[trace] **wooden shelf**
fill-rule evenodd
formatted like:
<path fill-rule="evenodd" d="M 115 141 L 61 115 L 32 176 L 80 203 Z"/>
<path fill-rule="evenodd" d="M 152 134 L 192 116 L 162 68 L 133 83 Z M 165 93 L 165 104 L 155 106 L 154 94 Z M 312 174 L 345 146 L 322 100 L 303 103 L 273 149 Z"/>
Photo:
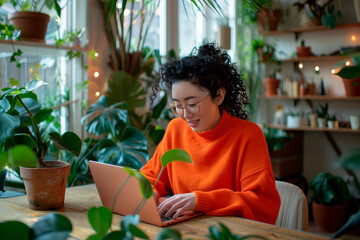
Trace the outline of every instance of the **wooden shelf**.
<path fill-rule="evenodd" d="M 360 133 L 360 130 L 354 130 L 350 128 L 339 128 L 335 129 L 323 128 L 315 128 L 308 126 L 303 126 L 296 128 L 290 128 L 284 125 L 280 125 L 268 124 L 266 125 L 271 128 L 281 129 L 287 131 L 304 131 L 323 132 L 336 132 L 355 133 Z"/>
<path fill-rule="evenodd" d="M 340 56 L 336 55 L 338 56 L 319 56 L 301 57 L 294 58 L 282 60 L 279 61 L 286 63 L 287 62 L 309 62 L 326 61 L 338 61 L 343 60 L 349 58 L 348 56 Z"/>
<path fill-rule="evenodd" d="M 79 47 L 61 46 L 57 46 L 53 44 L 49 43 L 36 42 L 30 41 L 21 41 L 15 40 L 13 42 L 15 49 L 20 48 L 25 54 L 29 53 L 38 55 L 57 56 L 65 56 L 68 51 L 73 50 L 71 51 L 82 52 L 87 52 L 88 50 L 87 48 Z M 10 40 L 0 40 L 1 50 L 3 52 L 7 52 L 11 53 L 13 52 L 13 48 L 12 43 Z"/>
<path fill-rule="evenodd" d="M 350 101 L 358 101 L 360 100 L 360 96 L 353 96 L 349 97 L 341 96 L 334 96 L 324 95 L 326 96 L 318 95 L 307 95 L 303 97 L 298 97 L 282 96 L 278 96 L 276 95 L 272 96 L 258 95 L 258 98 L 273 100 L 331 100 Z"/>
<path fill-rule="evenodd" d="M 298 34 L 299 33 L 309 32 L 324 31 L 334 30 L 322 25 L 318 26 L 316 26 L 305 28 L 293 28 L 281 31 L 274 31 L 262 32 L 262 35 L 265 36 L 274 36 L 292 33 Z M 347 24 L 340 24 L 336 25 L 335 29 L 357 28 L 359 28 L 360 27 L 360 23 L 349 23 Z"/>

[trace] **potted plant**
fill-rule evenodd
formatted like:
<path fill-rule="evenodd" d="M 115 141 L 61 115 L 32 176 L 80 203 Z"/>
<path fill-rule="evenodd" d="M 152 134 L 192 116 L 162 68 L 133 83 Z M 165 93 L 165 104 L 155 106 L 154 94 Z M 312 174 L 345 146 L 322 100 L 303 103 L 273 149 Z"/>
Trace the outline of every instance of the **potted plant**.
<path fill-rule="evenodd" d="M 360 96 L 360 53 L 358 52 L 351 57 L 351 61 L 352 65 L 342 67 L 336 74 L 337 75 L 342 78 L 344 85 L 345 91 L 345 95 L 348 96 Z M 342 61 L 338 63 L 332 68 L 335 68 L 340 65 L 344 66 L 344 61 Z"/>
<path fill-rule="evenodd" d="M 334 164 L 335 167 L 341 167 L 345 168 L 346 172 L 352 177 L 356 190 L 355 194 L 353 194 L 355 202 L 352 207 L 351 215 L 346 223 L 332 235 L 332 239 L 339 238 L 343 234 L 356 227 L 360 222 L 360 212 L 359 208 L 360 204 L 360 182 L 355 173 L 356 170 L 360 170 L 360 148 L 356 148 L 342 154 L 339 158 Z"/>
<path fill-rule="evenodd" d="M 329 129 L 333 129 L 336 127 L 336 123 L 335 125 L 337 119 L 336 116 L 336 114 L 329 114 L 328 118 L 327 119 L 327 125 Z"/>
<path fill-rule="evenodd" d="M 311 180 L 310 184 L 310 188 L 313 194 L 312 201 L 312 208 L 314 220 L 315 223 L 322 231 L 333 232 L 337 230 L 344 224 L 347 219 L 347 210 L 348 202 L 351 198 L 349 190 L 347 185 L 345 181 L 341 178 L 330 173 L 323 172 L 319 174 Z"/>
<path fill-rule="evenodd" d="M 36 0 L 27 0 L 23 1 L 19 0 L 13 0 L 9 1 L 14 8 L 15 12 L 9 13 L 8 17 L 10 24 L 14 25 L 16 29 L 21 29 L 20 39 L 24 40 L 33 41 L 44 42 L 45 37 L 47 28 L 50 18 L 50 16 L 44 12 L 48 12 L 54 9 L 59 17 L 61 16 L 61 8 L 59 4 L 58 0 L 46 0 L 42 1 Z"/>
<path fill-rule="evenodd" d="M 40 210 L 59 208 L 64 205 L 64 200 L 67 178 L 69 174 L 70 164 L 66 162 L 58 161 L 45 161 L 45 156 L 48 152 L 48 148 L 51 140 L 58 148 L 65 150 L 79 156 L 82 142 L 80 138 L 73 132 L 65 132 L 62 136 L 57 132 L 51 132 L 47 135 L 40 132 L 40 122 L 49 118 L 52 110 L 50 109 L 41 109 L 40 105 L 37 101 L 37 96 L 32 91 L 45 83 L 38 80 L 33 80 L 24 88 L 8 88 L 2 89 L 3 93 L 0 98 L 1 119 L 0 150 L 0 167 L 7 165 L 20 168 L 20 176 L 23 178 L 30 208 Z"/>
<path fill-rule="evenodd" d="M 327 119 L 328 115 L 328 103 L 324 104 L 326 105 L 319 104 L 318 108 L 316 108 L 316 112 L 318 116 L 317 123 L 319 128 L 325 128 L 326 126 Z"/>
<path fill-rule="evenodd" d="M 310 46 L 306 46 L 305 44 L 305 40 L 301 40 L 301 45 L 296 47 L 297 52 L 297 56 L 300 57 L 308 57 L 312 55 L 311 52 L 311 48 Z"/>
<path fill-rule="evenodd" d="M 266 96 L 270 96 L 277 95 L 278 93 L 279 83 L 280 85 L 280 80 L 277 78 L 276 73 L 281 71 L 281 69 L 276 69 L 274 70 L 268 75 L 269 76 L 264 78 L 265 88 L 265 94 Z"/>
<path fill-rule="evenodd" d="M 281 20 L 282 14 L 278 1 L 271 1 L 272 3 L 272 7 L 263 7 L 258 11 L 256 13 L 256 19 L 260 26 L 262 32 L 272 31 L 276 31 Z"/>
<path fill-rule="evenodd" d="M 259 39 L 256 39 L 252 40 L 251 45 L 251 47 L 253 52 L 257 52 L 259 56 L 259 60 L 260 58 L 262 62 L 272 62 L 276 61 L 276 60 L 274 56 L 275 51 L 275 47 L 270 44 L 264 43 L 264 42 L 263 38 Z"/>
<path fill-rule="evenodd" d="M 319 25 L 323 24 L 329 28 L 335 28 L 336 24 L 336 18 L 337 16 L 342 17 L 342 15 L 340 11 L 336 11 L 335 7 L 334 0 L 323 1 L 319 0 L 302 0 L 294 3 L 293 6 L 297 6 L 298 12 L 303 12 L 301 11 L 306 10 L 305 14 L 307 14 L 305 16 L 311 20 L 309 24 L 309 21 L 304 22 L 304 26 L 310 26 Z"/>

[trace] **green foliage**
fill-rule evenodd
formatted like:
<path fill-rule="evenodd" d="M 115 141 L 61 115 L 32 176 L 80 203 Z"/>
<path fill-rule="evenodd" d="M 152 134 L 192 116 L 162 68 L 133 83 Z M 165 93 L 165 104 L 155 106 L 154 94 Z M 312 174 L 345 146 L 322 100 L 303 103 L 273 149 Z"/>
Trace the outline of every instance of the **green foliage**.
<path fill-rule="evenodd" d="M 267 144 L 269 153 L 273 152 L 274 151 L 279 151 L 283 148 L 285 147 L 286 142 L 290 141 L 293 139 L 293 135 L 292 134 L 288 134 L 287 132 L 280 129 L 271 128 L 265 125 L 262 128 Z"/>
<path fill-rule="evenodd" d="M 360 77 L 360 53 L 355 53 L 351 58 L 352 65 L 350 66 L 345 66 L 341 68 L 339 72 L 338 72 L 335 74 L 345 79 L 352 79 Z M 337 63 L 334 67 L 339 65 L 344 63 L 342 62 L 344 61 Z M 356 82 L 355 84 L 357 84 Z"/>
<path fill-rule="evenodd" d="M 254 239 L 264 239 L 264 240 L 268 239 L 259 235 L 249 235 L 241 237 L 241 236 L 234 234 L 232 234 L 230 230 L 224 224 L 220 223 L 219 222 L 220 230 L 216 227 L 214 226 L 210 226 L 209 229 L 209 235 L 207 235 L 208 239 L 215 240 L 226 240 L 224 239 L 231 240 L 235 240 Z"/>
<path fill-rule="evenodd" d="M 336 114 L 329 114 L 329 115 L 327 119 L 327 120 L 332 121 L 336 121 L 337 117 L 336 118 Z"/>
<path fill-rule="evenodd" d="M 9 161 L 17 166 L 24 166 L 33 167 L 37 165 L 43 166 L 43 159 L 48 149 L 50 138 L 62 149 L 78 154 L 81 146 L 81 140 L 76 134 L 69 132 L 65 133 L 61 136 L 57 133 L 49 133 L 43 137 L 40 129 L 39 124 L 49 118 L 52 111 L 51 109 L 41 109 L 40 105 L 37 101 L 37 95 L 31 92 L 45 83 L 38 80 L 33 80 L 23 88 L 8 88 L 2 89 L 3 93 L 0 97 L 0 125 L 3 129 L 0 135 L 0 151 L 9 151 Z M 38 160 L 38 164 L 34 164 L 35 156 Z"/>
<path fill-rule="evenodd" d="M 319 118 L 327 118 L 328 114 L 328 103 L 324 104 L 326 105 L 319 104 L 318 107 L 317 109 L 316 107 L 316 112 Z"/>
<path fill-rule="evenodd" d="M 351 197 L 346 183 L 341 177 L 335 176 L 330 173 L 319 173 L 315 178 L 311 180 L 310 184 L 310 188 L 313 192 L 313 200 L 319 204 L 328 205 L 342 205 L 349 201 Z"/>
<path fill-rule="evenodd" d="M 0 225 L 1 239 L 8 240 L 19 239 L 17 240 L 28 239 L 26 240 L 35 239 L 68 239 L 72 230 L 72 225 L 69 219 L 66 217 L 57 213 L 50 213 L 43 216 L 35 223 L 30 227 L 23 223 L 19 221 L 13 221 L 1 222 Z"/>
<path fill-rule="evenodd" d="M 316 18 L 322 20 L 322 24 L 328 27 L 329 28 L 335 28 L 336 24 L 336 17 L 338 17 L 342 18 L 342 15 L 340 11 L 336 11 L 334 3 L 334 0 L 330 0 L 325 2 L 320 0 L 301 0 L 303 1 L 298 1 L 293 4 L 294 7 L 295 5 L 300 13 L 303 10 L 307 7 L 308 11 L 305 13 L 312 19 Z"/>
<path fill-rule="evenodd" d="M 35 0 L 11 0 L 7 2 L 10 2 L 16 11 L 24 11 L 43 12 L 49 11 L 53 9 L 54 9 L 59 17 L 61 17 L 61 9 L 65 6 L 61 7 L 60 8 L 59 1 L 57 0 L 47 0 L 43 1 Z M 44 9 L 45 5 L 47 9 L 45 11 Z"/>

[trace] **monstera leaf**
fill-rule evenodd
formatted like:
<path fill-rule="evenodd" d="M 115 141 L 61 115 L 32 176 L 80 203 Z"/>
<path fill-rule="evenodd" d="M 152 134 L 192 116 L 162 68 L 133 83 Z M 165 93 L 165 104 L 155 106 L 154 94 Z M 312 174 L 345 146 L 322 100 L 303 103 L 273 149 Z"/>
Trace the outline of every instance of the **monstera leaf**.
<path fill-rule="evenodd" d="M 13 134 L 14 129 L 19 126 L 20 122 L 20 118 L 18 112 L 14 110 L 12 111 L 10 110 L 11 106 L 9 102 L 5 97 L 4 99 L 0 100 L 0 145 L 9 137 Z"/>
<path fill-rule="evenodd" d="M 140 169 L 147 161 L 149 157 L 147 150 L 147 142 L 145 137 L 143 133 L 139 130 L 133 127 L 126 127 L 120 138 L 118 142 L 114 142 L 113 140 L 109 139 L 101 139 L 99 146 L 99 155 L 98 162 L 104 162 L 116 165 L 125 166 L 136 169 Z"/>
<path fill-rule="evenodd" d="M 146 102 L 146 92 L 138 78 L 132 76 L 122 71 L 118 71 L 111 74 L 108 80 L 108 84 L 106 94 L 109 106 L 115 103 L 123 102 L 127 102 L 131 109 L 144 106 Z"/>
<path fill-rule="evenodd" d="M 115 136 L 117 132 L 125 127 L 127 120 L 127 110 L 128 106 L 125 102 L 116 103 L 108 107 L 107 101 L 107 97 L 102 96 L 99 100 L 90 107 L 85 116 L 80 120 L 83 125 L 86 121 L 91 120 L 85 127 L 86 131 L 92 134 L 100 135 L 109 133 L 113 136 Z M 118 108 L 122 107 L 126 109 Z"/>

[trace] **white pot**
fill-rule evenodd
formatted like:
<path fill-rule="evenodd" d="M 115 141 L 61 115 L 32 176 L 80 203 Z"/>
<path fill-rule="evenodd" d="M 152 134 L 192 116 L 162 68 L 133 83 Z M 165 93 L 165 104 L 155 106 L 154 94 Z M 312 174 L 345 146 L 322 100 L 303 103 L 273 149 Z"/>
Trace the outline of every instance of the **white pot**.
<path fill-rule="evenodd" d="M 317 119 L 318 125 L 318 127 L 321 128 L 325 128 L 326 126 L 326 118 L 319 118 Z"/>
<path fill-rule="evenodd" d="M 328 120 L 327 123 L 328 128 L 330 129 L 334 129 L 335 127 L 335 121 L 331 120 Z"/>
<path fill-rule="evenodd" d="M 297 116 L 288 115 L 287 118 L 287 127 L 292 128 L 297 128 L 301 126 L 307 126 L 307 119 L 303 117 Z"/>
<path fill-rule="evenodd" d="M 355 130 L 359 130 L 360 128 L 360 116 L 356 115 L 351 115 L 350 118 L 350 123 L 351 129 Z"/>

